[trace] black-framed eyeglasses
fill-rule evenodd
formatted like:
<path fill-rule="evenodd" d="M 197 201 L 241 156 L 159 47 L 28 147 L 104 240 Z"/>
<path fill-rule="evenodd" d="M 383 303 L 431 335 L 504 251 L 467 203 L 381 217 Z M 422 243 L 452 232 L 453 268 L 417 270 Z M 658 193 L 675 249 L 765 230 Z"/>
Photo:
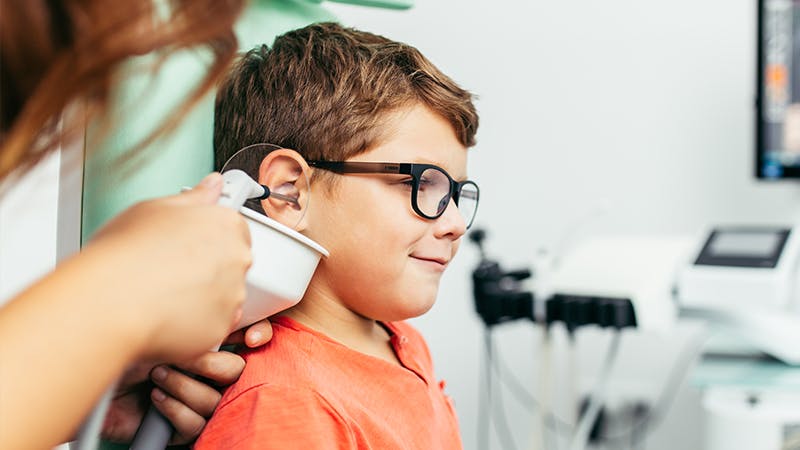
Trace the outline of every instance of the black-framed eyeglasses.
<path fill-rule="evenodd" d="M 315 161 L 308 161 L 309 166 L 342 174 L 372 173 L 403 174 L 411 176 L 412 186 L 411 204 L 414 211 L 420 216 L 427 219 L 435 219 L 443 215 L 452 197 L 468 229 L 472 225 L 477 209 L 479 198 L 479 189 L 476 183 L 470 180 L 459 182 L 455 181 L 444 169 L 431 164 L 346 161 Z"/>

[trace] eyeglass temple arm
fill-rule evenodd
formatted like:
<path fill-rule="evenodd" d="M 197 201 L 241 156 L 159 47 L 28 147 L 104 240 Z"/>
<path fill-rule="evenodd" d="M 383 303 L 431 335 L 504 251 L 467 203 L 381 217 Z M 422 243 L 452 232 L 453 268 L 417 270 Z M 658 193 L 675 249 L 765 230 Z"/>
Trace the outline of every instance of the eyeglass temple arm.
<path fill-rule="evenodd" d="M 395 163 L 373 162 L 343 161 L 308 161 L 309 166 L 340 173 L 386 173 L 411 174 L 411 163 Z"/>

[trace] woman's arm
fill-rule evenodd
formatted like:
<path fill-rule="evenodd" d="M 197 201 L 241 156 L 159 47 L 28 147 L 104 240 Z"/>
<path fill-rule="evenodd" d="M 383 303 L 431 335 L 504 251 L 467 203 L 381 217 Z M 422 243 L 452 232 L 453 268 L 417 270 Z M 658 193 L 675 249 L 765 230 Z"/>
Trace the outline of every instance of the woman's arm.
<path fill-rule="evenodd" d="M 110 279 L 94 278 L 106 274 L 98 255 L 83 255 L 67 263 L 13 300 L 0 311 L 0 448 L 45 448 L 54 446 L 73 434 L 83 418 L 107 388 L 119 377 L 126 366 L 141 354 L 146 342 L 148 323 L 136 324 L 132 313 L 125 307 L 132 302 L 116 302 Z"/>
<path fill-rule="evenodd" d="M 45 448 L 66 441 L 74 432 L 100 396 L 134 360 L 181 361 L 199 355 L 221 341 L 235 322 L 245 295 L 245 275 L 251 259 L 246 225 L 236 212 L 215 205 L 221 189 L 221 178 L 215 173 L 195 189 L 181 195 L 137 204 L 115 219 L 79 254 L 63 263 L 53 272 L 20 294 L 0 310 L 0 448 Z"/>

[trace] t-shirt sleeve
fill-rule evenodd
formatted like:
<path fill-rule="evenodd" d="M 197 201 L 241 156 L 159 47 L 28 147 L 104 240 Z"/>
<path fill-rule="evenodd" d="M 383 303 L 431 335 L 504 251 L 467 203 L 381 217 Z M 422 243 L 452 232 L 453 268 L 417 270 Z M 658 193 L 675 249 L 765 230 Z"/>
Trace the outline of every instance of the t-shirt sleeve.
<path fill-rule="evenodd" d="M 218 408 L 193 447 L 198 450 L 219 449 L 276 449 L 299 448 L 304 450 L 327 449 L 351 449 L 356 448 L 354 436 L 346 421 L 327 401 L 314 391 L 308 389 L 262 385 L 245 391 Z"/>

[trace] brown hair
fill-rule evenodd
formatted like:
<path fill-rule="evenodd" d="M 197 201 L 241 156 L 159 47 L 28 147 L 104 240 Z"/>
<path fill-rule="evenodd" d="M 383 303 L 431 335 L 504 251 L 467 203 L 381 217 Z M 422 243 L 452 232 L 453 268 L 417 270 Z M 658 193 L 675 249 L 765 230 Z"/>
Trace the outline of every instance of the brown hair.
<path fill-rule="evenodd" d="M 308 159 L 343 160 L 364 152 L 377 144 L 385 131 L 384 126 L 390 118 L 389 113 L 418 102 L 425 105 L 448 121 L 462 144 L 468 148 L 474 145 L 478 119 L 471 95 L 439 70 L 414 47 L 373 34 L 331 23 L 318 23 L 278 36 L 271 49 L 264 44 L 244 54 L 234 66 L 231 74 L 217 93 L 214 137 L 216 166 L 218 170 L 238 150 L 248 145 L 265 142 L 297 150 Z"/>
<path fill-rule="evenodd" d="M 60 132 L 56 126 L 62 111 L 76 100 L 85 100 L 87 116 L 94 117 L 105 108 L 116 70 L 121 63 L 130 57 L 162 49 L 164 56 L 175 50 L 203 45 L 210 49 L 215 57 L 206 77 L 189 99 L 176 109 L 176 114 L 136 148 L 142 148 L 158 134 L 171 128 L 179 122 L 181 116 L 209 90 L 235 54 L 237 46 L 232 27 L 243 5 L 243 0 L 171 0 L 165 3 L 148 0 L 106 1 L 94 0 L 2 0 L 0 4 L 0 84 L 0 181 L 17 169 L 26 170 L 55 148 L 64 137 L 68 138 L 82 127 L 84 123 L 64 123 Z M 101 122 L 101 129 L 109 124 Z"/>

